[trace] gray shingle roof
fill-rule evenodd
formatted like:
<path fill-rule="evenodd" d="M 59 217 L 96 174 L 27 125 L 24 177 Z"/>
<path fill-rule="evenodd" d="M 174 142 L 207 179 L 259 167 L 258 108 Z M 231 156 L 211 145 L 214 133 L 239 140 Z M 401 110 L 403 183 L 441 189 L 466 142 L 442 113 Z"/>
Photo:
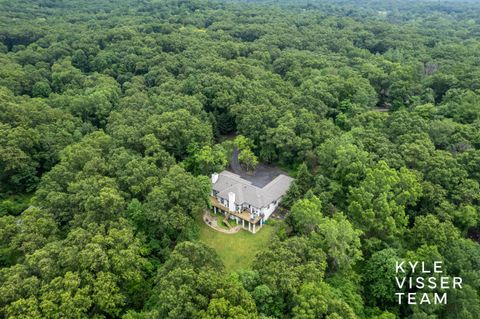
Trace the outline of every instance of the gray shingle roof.
<path fill-rule="evenodd" d="M 261 189 L 250 182 L 242 178 L 238 175 L 228 171 L 224 171 L 220 173 L 219 172 L 217 181 L 213 185 L 213 189 L 219 194 L 217 195 L 228 200 L 228 193 L 231 192 L 235 193 L 235 203 L 238 205 L 245 203 L 249 204 L 257 208 L 265 207 L 274 201 L 278 201 L 287 191 L 294 178 L 281 174 Z"/>

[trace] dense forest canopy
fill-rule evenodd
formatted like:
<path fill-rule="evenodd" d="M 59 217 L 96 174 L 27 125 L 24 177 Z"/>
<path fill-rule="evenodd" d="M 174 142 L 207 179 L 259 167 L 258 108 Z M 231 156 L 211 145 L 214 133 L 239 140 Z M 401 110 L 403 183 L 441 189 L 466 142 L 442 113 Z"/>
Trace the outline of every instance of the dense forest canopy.
<path fill-rule="evenodd" d="M 43 0 L 1 0 L 0 5 L 0 318 L 198 318 L 391 319 L 480 318 L 480 3 L 473 1 L 292 1 L 121 0 L 117 1 Z M 240 162 L 252 170 L 258 162 L 271 163 L 291 172 L 296 178 L 281 205 L 287 217 L 276 226 L 276 234 L 248 268 L 235 272 L 225 267 L 215 251 L 199 240 L 198 214 L 209 207 L 210 174 L 226 168 L 234 148 L 241 148 Z M 443 261 L 445 276 L 463 278 L 463 288 L 449 291 L 447 305 L 398 304 L 395 294 L 395 261 Z"/>

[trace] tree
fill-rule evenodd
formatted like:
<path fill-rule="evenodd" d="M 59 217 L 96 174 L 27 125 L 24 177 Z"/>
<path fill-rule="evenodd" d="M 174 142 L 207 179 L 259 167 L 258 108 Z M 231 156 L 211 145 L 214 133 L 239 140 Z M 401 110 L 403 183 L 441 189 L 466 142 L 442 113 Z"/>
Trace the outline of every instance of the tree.
<path fill-rule="evenodd" d="M 238 149 L 240 150 L 247 149 L 251 149 L 253 146 L 253 144 L 251 140 L 243 135 L 239 134 L 241 135 L 237 135 L 233 141 L 233 145 Z"/>
<path fill-rule="evenodd" d="M 349 197 L 348 215 L 353 219 L 355 225 L 364 232 L 366 243 L 365 248 L 371 249 L 383 241 L 393 243 L 398 242 L 398 236 L 403 235 L 407 222 L 407 218 L 405 212 L 406 207 L 414 205 L 421 194 L 422 189 L 416 175 L 406 169 L 402 168 L 399 172 L 393 169 L 389 168 L 385 162 L 380 162 L 377 166 L 371 169 L 367 169 L 365 180 L 361 182 L 359 186 L 351 189 Z"/>
<path fill-rule="evenodd" d="M 85 80 L 85 76 L 83 75 L 81 71 L 73 66 L 70 58 L 66 58 L 56 63 L 52 66 L 52 87 L 55 92 L 62 92 L 68 89 L 72 89 L 82 87 Z"/>
<path fill-rule="evenodd" d="M 254 170 L 258 163 L 257 157 L 255 155 L 250 149 L 243 149 L 239 152 L 238 157 L 238 159 L 240 163 L 244 165 L 248 172 L 249 171 L 254 171 Z"/>
<path fill-rule="evenodd" d="M 439 221 L 434 215 L 427 215 L 425 216 L 416 216 L 414 225 L 410 231 L 410 237 L 417 247 L 418 246 L 423 244 L 430 245 L 436 245 L 442 251 L 448 247 L 455 239 L 459 238 L 459 231 L 449 221 L 443 222 Z"/>
<path fill-rule="evenodd" d="M 30 207 L 14 220 L 14 227 L 16 228 L 15 235 L 10 239 L 9 248 L 17 251 L 23 256 L 33 253 L 48 243 L 56 239 L 58 235 L 58 227 L 52 215 L 35 207 Z"/>
<path fill-rule="evenodd" d="M 363 108 L 368 108 L 375 105 L 377 96 L 373 88 L 368 81 L 359 76 L 357 72 L 349 68 L 346 67 L 338 69 L 330 68 L 325 69 L 320 72 L 314 72 L 312 77 L 303 82 L 301 89 L 303 94 L 308 96 L 312 96 L 323 101 L 331 109 L 330 112 L 338 113 L 344 105 L 357 105 Z M 349 107 L 346 111 L 353 111 Z"/>
<path fill-rule="evenodd" d="M 395 262 L 402 262 L 395 250 L 389 248 L 375 252 L 366 262 L 365 268 L 363 269 L 364 277 L 364 282 L 367 298 L 364 298 L 368 304 L 372 306 L 380 306 L 383 308 L 395 309 L 398 305 L 395 294 L 402 291 L 395 286 Z"/>
<path fill-rule="evenodd" d="M 205 314 L 200 318 L 205 319 L 218 319 L 222 318 L 231 319 L 254 319 L 258 317 L 253 309 L 245 309 L 240 306 L 235 306 L 230 302 L 224 298 L 215 298 L 211 299 Z"/>
<path fill-rule="evenodd" d="M 153 115 L 148 118 L 145 129 L 147 134 L 150 133 L 154 134 L 162 147 L 173 155 L 178 159 L 183 159 L 187 154 L 187 148 L 189 145 L 196 144 L 200 147 L 211 144 L 212 138 L 212 131 L 211 126 L 194 116 L 184 109 L 180 109 L 172 112 L 165 112 L 159 115 Z"/>
<path fill-rule="evenodd" d="M 307 239 L 300 237 L 293 237 L 283 242 L 277 241 L 272 242 L 271 246 L 263 253 L 258 255 L 253 265 L 253 269 L 259 273 L 260 281 L 264 284 L 256 287 L 253 294 L 256 296 L 258 302 L 271 302 L 267 305 L 263 305 L 264 315 L 274 316 L 283 318 L 291 309 L 294 297 L 299 290 L 301 285 L 308 282 L 317 283 L 321 281 L 324 275 L 326 264 L 326 257 L 322 250 L 313 247 L 309 243 Z"/>
<path fill-rule="evenodd" d="M 60 94 L 51 94 L 49 97 L 49 103 L 54 106 L 68 110 L 74 115 L 82 119 L 83 121 L 88 122 L 97 127 L 105 127 L 109 114 L 115 107 L 118 102 L 120 91 L 119 84 L 110 76 L 95 73 L 86 77 L 82 75 L 81 80 L 77 79 L 75 74 L 80 71 L 73 67 L 67 67 L 63 65 L 58 67 L 58 71 L 61 75 L 57 78 L 55 73 L 51 74 L 53 78 L 52 82 L 56 92 L 66 90 Z M 68 83 L 62 84 L 56 82 L 66 82 Z M 73 69 L 68 73 L 68 68 Z"/>
<path fill-rule="evenodd" d="M 256 318 L 255 304 L 249 295 L 239 283 L 235 281 L 228 280 L 223 272 L 223 266 L 213 250 L 198 242 L 183 242 L 177 246 L 165 264 L 159 269 L 157 283 L 147 304 L 147 312 L 153 316 L 165 318 L 234 318 L 238 314 L 240 318 Z"/>
<path fill-rule="evenodd" d="M 306 194 L 311 187 L 313 187 L 314 181 L 313 177 L 305 163 L 303 163 L 299 165 L 295 178 L 294 183 L 298 184 L 299 190 L 300 192 Z"/>
<path fill-rule="evenodd" d="M 35 97 L 48 97 L 49 95 L 52 91 L 50 86 L 48 82 L 41 81 L 36 83 L 35 84 L 32 89 L 32 96 Z"/>
<path fill-rule="evenodd" d="M 312 236 L 312 240 L 315 246 L 320 247 L 326 254 L 330 272 L 349 270 L 362 258 L 361 246 L 360 239 L 361 231 L 355 229 L 342 213 L 337 213 L 331 218 L 323 218 L 321 222 L 319 223 L 317 231 Z"/>
<path fill-rule="evenodd" d="M 295 233 L 303 235 L 307 235 L 316 230 L 317 230 L 320 224 L 323 220 L 323 216 L 321 211 L 322 207 L 320 200 L 317 197 L 313 196 L 311 198 L 307 198 L 298 200 L 292 207 L 288 216 L 287 220 L 292 227 Z"/>
<path fill-rule="evenodd" d="M 447 92 L 445 98 L 444 96 L 443 104 L 441 108 L 441 112 L 447 116 L 452 118 L 456 121 L 462 123 L 472 123 L 480 118 L 480 110 L 478 101 L 479 97 L 478 93 L 468 90 L 452 89 Z"/>
<path fill-rule="evenodd" d="M 178 241 L 194 239 L 196 234 L 196 225 L 194 221 L 197 214 L 209 206 L 209 199 L 211 184 L 210 179 L 203 177 L 194 177 L 179 166 L 173 166 L 166 175 L 160 182 L 148 195 L 141 211 L 142 215 L 136 217 L 138 229 L 148 235 L 152 248 L 159 249 L 164 249 Z"/>
<path fill-rule="evenodd" d="M 480 302 L 477 291 L 469 285 L 464 285 L 463 289 L 457 289 L 453 290 L 450 297 L 450 301 L 445 308 L 442 314 L 445 318 L 451 319 L 456 318 L 463 319 L 469 318 L 473 318 L 480 315 Z"/>
<path fill-rule="evenodd" d="M 334 318 L 344 318 L 353 319 L 357 317 L 353 311 L 346 302 L 340 299 L 337 292 L 327 284 L 323 282 L 319 284 L 308 283 L 303 285 L 295 299 L 295 306 L 292 310 L 293 318 L 298 319 Z"/>
<path fill-rule="evenodd" d="M 217 144 L 212 147 L 210 146 L 205 146 L 199 150 L 197 147 L 191 147 L 190 154 L 186 160 L 186 164 L 190 171 L 194 172 L 196 174 L 202 174 L 208 176 L 214 172 L 218 172 L 223 170 L 228 164 L 227 152 L 222 146 Z"/>
<path fill-rule="evenodd" d="M 295 178 L 287 192 L 282 199 L 281 205 L 284 207 L 289 208 L 298 200 L 302 198 L 314 185 L 314 178 L 308 169 L 306 164 L 302 163 L 298 168 Z"/>
<path fill-rule="evenodd" d="M 323 192 L 322 196 L 318 196 L 323 200 L 323 196 L 329 202 L 331 201 L 334 205 L 342 209 L 346 206 L 345 200 L 350 188 L 359 184 L 365 177 L 367 169 L 372 165 L 371 155 L 367 152 L 362 150 L 351 142 L 351 136 L 347 135 L 342 135 L 341 137 L 329 140 L 323 144 L 316 150 L 319 160 L 319 166 L 318 171 L 322 173 L 317 175 L 317 188 L 324 178 L 327 187 L 321 187 L 321 190 L 315 189 L 316 192 Z"/>
<path fill-rule="evenodd" d="M 108 227 L 100 225 L 90 224 L 85 229 L 77 228 L 69 232 L 66 239 L 52 241 L 28 256 L 23 263 L 0 270 L 0 300 L 2 300 L 2 315 L 11 316 L 67 318 L 94 316 L 118 316 L 128 308 L 138 306 L 138 302 L 144 298 L 146 284 L 145 277 L 150 264 L 142 256 L 140 241 L 134 236 L 131 228 L 125 220 L 120 221 Z"/>
<path fill-rule="evenodd" d="M 41 101 L 24 97 L 16 97 L 8 90 L 0 87 L 0 191 L 5 193 L 11 191 L 18 192 L 27 191 L 31 192 L 36 186 L 42 173 L 49 170 L 59 159 L 59 152 L 68 145 L 76 141 L 81 135 L 80 122 L 71 115 L 61 110 L 52 108 Z"/>

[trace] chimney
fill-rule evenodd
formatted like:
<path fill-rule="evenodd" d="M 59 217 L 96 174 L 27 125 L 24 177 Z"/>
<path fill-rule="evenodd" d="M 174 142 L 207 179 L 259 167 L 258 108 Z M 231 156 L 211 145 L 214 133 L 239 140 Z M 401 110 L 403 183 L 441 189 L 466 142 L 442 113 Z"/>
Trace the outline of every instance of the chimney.
<path fill-rule="evenodd" d="M 231 192 L 229 192 L 228 195 L 229 199 L 228 202 L 229 206 L 229 210 L 233 212 L 236 211 L 235 198 L 235 193 Z"/>
<path fill-rule="evenodd" d="M 211 176 L 211 180 L 212 184 L 215 184 L 217 181 L 219 176 L 218 173 L 213 173 Z"/>

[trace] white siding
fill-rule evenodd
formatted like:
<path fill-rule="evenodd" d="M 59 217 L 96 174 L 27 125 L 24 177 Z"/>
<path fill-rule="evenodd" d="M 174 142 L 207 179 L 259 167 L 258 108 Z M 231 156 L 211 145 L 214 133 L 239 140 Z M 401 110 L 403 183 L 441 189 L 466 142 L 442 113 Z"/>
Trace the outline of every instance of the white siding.
<path fill-rule="evenodd" d="M 270 203 L 268 207 L 266 207 L 262 208 L 262 212 L 264 215 L 265 216 L 264 218 L 265 222 L 270 216 L 276 208 L 278 205 L 278 201 L 276 204 Z"/>

